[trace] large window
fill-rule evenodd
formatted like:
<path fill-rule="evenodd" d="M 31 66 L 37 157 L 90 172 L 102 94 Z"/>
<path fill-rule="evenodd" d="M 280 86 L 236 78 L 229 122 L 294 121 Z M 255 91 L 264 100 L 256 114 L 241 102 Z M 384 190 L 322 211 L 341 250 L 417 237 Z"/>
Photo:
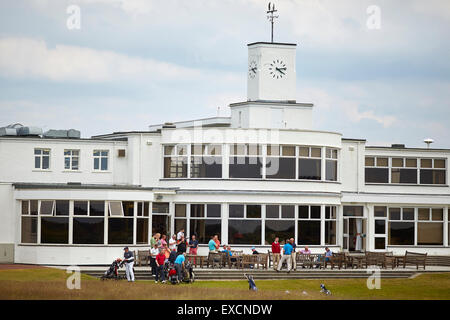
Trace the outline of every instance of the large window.
<path fill-rule="evenodd" d="M 229 178 L 255 178 L 260 179 L 263 177 L 262 172 L 262 150 L 261 145 L 235 144 L 237 145 L 230 145 L 229 172 Z"/>
<path fill-rule="evenodd" d="M 336 245 L 337 233 L 337 224 L 336 226 L 337 220 L 337 207 L 335 206 L 325 206 L 325 244 L 328 245 Z"/>
<path fill-rule="evenodd" d="M 172 146 L 164 146 L 164 178 L 187 178 L 187 165 L 188 161 L 187 154 L 187 145 L 174 145 Z"/>
<path fill-rule="evenodd" d="M 68 149 L 64 150 L 64 166 L 65 170 L 79 170 L 79 162 L 80 150 L 66 150 Z"/>
<path fill-rule="evenodd" d="M 104 208 L 105 204 L 104 201 L 74 201 L 73 235 L 73 244 L 104 244 Z"/>
<path fill-rule="evenodd" d="M 295 206 L 291 205 L 266 205 L 265 235 L 265 244 L 270 245 L 274 241 L 275 237 L 279 237 L 281 242 L 286 239 L 295 238 Z"/>
<path fill-rule="evenodd" d="M 136 239 L 136 243 L 139 244 L 145 244 L 149 243 L 149 202 L 138 202 L 137 205 L 137 220 Z"/>
<path fill-rule="evenodd" d="M 165 202 L 152 202 L 152 234 L 159 233 L 162 235 L 164 234 L 168 235 L 171 227 L 170 226 L 169 207 L 169 203 Z"/>
<path fill-rule="evenodd" d="M 321 148 L 315 147 L 299 147 L 299 151 L 298 170 L 298 178 L 308 180 L 321 180 Z"/>
<path fill-rule="evenodd" d="M 417 236 L 417 245 L 443 245 L 443 227 L 444 213 L 442 208 L 418 208 L 418 220 L 417 227 L 418 225 Z"/>
<path fill-rule="evenodd" d="M 50 149 L 34 148 L 35 169 L 48 170 L 50 167 Z"/>
<path fill-rule="evenodd" d="M 272 145 L 267 145 L 266 172 L 266 179 L 296 179 L 296 147 L 287 145 L 280 146 Z"/>
<path fill-rule="evenodd" d="M 415 228 L 414 217 L 414 208 L 389 208 L 389 214 L 388 233 L 389 245 L 414 245 Z"/>
<path fill-rule="evenodd" d="M 109 204 L 108 232 L 108 244 L 133 244 L 133 218 L 134 202 L 122 201 L 110 201 Z"/>
<path fill-rule="evenodd" d="M 381 157 L 369 156 L 365 158 L 365 183 L 381 183 L 404 184 L 446 184 L 446 159 L 417 158 L 405 157 Z"/>
<path fill-rule="evenodd" d="M 190 172 L 191 178 L 222 178 L 222 145 L 191 145 L 191 163 Z"/>
<path fill-rule="evenodd" d="M 306 206 L 302 205 L 298 207 L 298 212 L 299 216 L 298 225 L 298 245 L 321 245 L 321 206 Z"/>
<path fill-rule="evenodd" d="M 108 169 L 109 150 L 95 150 L 93 151 L 94 169 L 96 171 L 107 171 Z"/>
<path fill-rule="evenodd" d="M 261 205 L 230 204 L 229 207 L 228 236 L 228 240 L 229 244 L 237 244 L 258 245 L 262 244 L 261 239 L 262 226 L 261 213 Z"/>
<path fill-rule="evenodd" d="M 38 219 L 37 215 L 38 213 L 37 209 L 38 205 L 38 200 L 26 200 L 21 202 L 21 213 L 22 217 L 21 222 L 21 243 L 37 243 L 37 227 Z"/>

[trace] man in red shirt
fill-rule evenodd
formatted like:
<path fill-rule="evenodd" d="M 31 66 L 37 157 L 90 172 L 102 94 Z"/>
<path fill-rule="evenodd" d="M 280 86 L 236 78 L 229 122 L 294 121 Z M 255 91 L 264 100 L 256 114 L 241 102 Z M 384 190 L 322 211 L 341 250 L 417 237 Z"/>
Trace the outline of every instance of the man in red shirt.
<path fill-rule="evenodd" d="M 164 249 L 161 249 L 159 253 L 160 254 L 157 254 L 155 258 L 156 268 L 156 274 L 155 283 L 159 283 L 158 282 L 160 276 L 161 278 L 162 283 L 165 283 L 164 266 L 165 261 L 166 257 L 164 251 Z"/>
<path fill-rule="evenodd" d="M 281 248 L 279 243 L 279 239 L 280 238 L 276 237 L 274 243 L 273 241 L 272 246 L 273 262 L 274 270 L 276 270 L 281 256 Z"/>

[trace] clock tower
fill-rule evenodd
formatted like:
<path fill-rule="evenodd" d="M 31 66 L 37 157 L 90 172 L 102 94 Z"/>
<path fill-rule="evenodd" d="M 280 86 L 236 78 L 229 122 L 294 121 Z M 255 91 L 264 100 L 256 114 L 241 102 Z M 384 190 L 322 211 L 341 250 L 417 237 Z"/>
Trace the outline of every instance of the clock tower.
<path fill-rule="evenodd" d="M 296 98 L 296 72 L 295 68 L 296 48 L 296 44 L 265 42 L 248 43 L 248 56 L 247 101 L 272 101 L 295 102 Z"/>

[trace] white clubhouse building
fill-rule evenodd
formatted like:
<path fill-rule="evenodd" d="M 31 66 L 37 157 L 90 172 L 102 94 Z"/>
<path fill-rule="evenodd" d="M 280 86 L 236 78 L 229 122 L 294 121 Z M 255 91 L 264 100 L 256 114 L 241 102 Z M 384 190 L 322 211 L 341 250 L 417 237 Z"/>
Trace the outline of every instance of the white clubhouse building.
<path fill-rule="evenodd" d="M 206 255 L 209 237 L 217 233 L 222 243 L 249 252 L 252 245 L 265 254 L 275 237 L 296 239 L 297 247 L 309 246 L 313 252 L 323 252 L 326 245 L 333 251 L 392 251 L 398 254 L 408 251 L 427 252 L 431 255 L 450 255 L 449 238 L 450 234 L 449 209 L 450 204 L 449 169 L 450 149 L 408 148 L 401 144 L 388 147 L 371 147 L 362 139 L 348 139 L 335 132 L 312 130 L 313 104 L 296 102 L 295 44 L 257 42 L 248 45 L 248 101 L 230 104 L 231 116 L 211 118 L 150 126 L 148 131 L 120 132 L 83 139 L 55 134 L 41 135 L 36 128 L 0 128 L 0 262 L 60 265 L 88 265 L 107 264 L 123 254 L 122 248 L 126 245 L 133 250 L 148 249 L 151 235 L 156 232 L 171 234 L 184 228 L 186 235 L 196 234 L 201 243 L 199 254 Z"/>

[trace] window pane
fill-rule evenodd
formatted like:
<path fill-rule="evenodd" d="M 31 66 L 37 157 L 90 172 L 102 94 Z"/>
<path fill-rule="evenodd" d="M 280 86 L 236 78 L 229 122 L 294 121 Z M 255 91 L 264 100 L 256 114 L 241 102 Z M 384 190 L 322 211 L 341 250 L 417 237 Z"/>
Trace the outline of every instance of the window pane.
<path fill-rule="evenodd" d="M 90 216 L 104 216 L 104 201 L 90 201 L 90 205 L 89 203 L 90 209 Z"/>
<path fill-rule="evenodd" d="M 388 183 L 389 176 L 389 172 L 387 168 L 386 169 L 382 168 L 365 168 L 365 182 L 368 183 Z"/>
<path fill-rule="evenodd" d="M 190 219 L 190 233 L 191 235 L 195 234 L 200 244 L 207 244 L 211 238 L 211 236 L 220 235 L 221 231 L 221 219 Z"/>
<path fill-rule="evenodd" d="M 337 181 L 337 161 L 330 160 L 326 160 L 326 180 L 331 181 Z"/>
<path fill-rule="evenodd" d="M 104 244 L 104 218 L 73 218 L 73 244 Z"/>
<path fill-rule="evenodd" d="M 40 210 L 40 214 L 43 215 L 52 215 L 53 213 L 53 209 L 54 201 L 41 201 Z"/>
<path fill-rule="evenodd" d="M 420 170 L 420 183 L 423 184 L 445 184 L 445 176 L 446 170 L 441 170 L 423 169 L 425 170 Z"/>
<path fill-rule="evenodd" d="M 389 222 L 388 236 L 389 238 L 389 245 L 414 245 L 414 222 Z"/>
<path fill-rule="evenodd" d="M 67 200 L 56 200 L 56 215 L 61 216 L 68 216 L 69 214 L 69 201 Z"/>
<path fill-rule="evenodd" d="M 280 146 L 276 145 L 267 145 L 267 155 L 278 156 L 280 155 Z"/>
<path fill-rule="evenodd" d="M 229 220 L 228 234 L 229 244 L 240 244 L 257 245 L 261 244 L 261 220 Z"/>
<path fill-rule="evenodd" d="M 177 150 L 177 155 L 187 155 L 187 146 L 185 145 L 178 145 L 176 146 Z"/>
<path fill-rule="evenodd" d="M 320 226 L 321 222 L 319 221 L 315 221 L 301 220 L 303 221 L 298 221 L 298 244 L 301 245 L 320 245 Z"/>
<path fill-rule="evenodd" d="M 412 208 L 404 208 L 403 211 L 403 220 L 414 220 L 414 209 Z"/>
<path fill-rule="evenodd" d="M 418 220 L 430 220 L 430 209 L 428 208 L 419 208 L 418 211 Z"/>
<path fill-rule="evenodd" d="M 175 233 L 179 232 L 181 230 L 187 230 L 187 219 L 178 219 L 178 218 L 174 220 L 175 224 Z"/>
<path fill-rule="evenodd" d="M 94 170 L 99 170 L 99 158 L 94 158 Z"/>
<path fill-rule="evenodd" d="M 229 205 L 229 217 L 236 218 L 243 218 L 244 216 L 244 205 Z"/>
<path fill-rule="evenodd" d="M 389 219 L 392 220 L 399 220 L 401 219 L 400 212 L 401 211 L 400 208 L 390 208 L 389 211 Z"/>
<path fill-rule="evenodd" d="M 320 219 L 321 216 L 320 211 L 321 211 L 321 207 L 319 206 L 311 206 L 311 219 Z"/>
<path fill-rule="evenodd" d="M 307 147 L 300 147 L 299 150 L 299 155 L 302 157 L 309 157 L 309 148 Z"/>
<path fill-rule="evenodd" d="M 282 155 L 285 156 L 295 156 L 295 146 L 283 146 L 282 149 Z"/>
<path fill-rule="evenodd" d="M 94 158 L 96 155 L 97 157 L 100 156 L 100 151 L 96 150 L 94 150 L 93 153 Z"/>
<path fill-rule="evenodd" d="M 381 206 L 375 206 L 374 209 L 374 216 L 377 217 L 386 217 L 387 215 L 387 207 Z"/>
<path fill-rule="evenodd" d="M 175 217 L 186 217 L 186 205 L 184 204 L 175 204 Z M 191 210 L 193 210 L 192 209 L 192 205 L 191 206 Z M 191 216 L 192 214 L 192 212 L 193 211 L 191 211 Z"/>
<path fill-rule="evenodd" d="M 164 146 L 164 155 L 173 155 L 174 151 L 174 146 Z"/>
<path fill-rule="evenodd" d="M 34 149 L 34 154 L 37 155 L 41 155 L 42 153 L 42 149 Z"/>
<path fill-rule="evenodd" d="M 41 157 L 35 157 L 35 167 L 36 169 L 40 169 L 41 167 L 40 163 Z"/>
<path fill-rule="evenodd" d="M 207 217 L 221 217 L 221 205 L 219 204 L 207 204 Z"/>
<path fill-rule="evenodd" d="M 41 217 L 41 243 L 53 243 L 68 244 L 68 230 L 69 218 L 63 217 Z"/>
<path fill-rule="evenodd" d="M 191 178 L 222 178 L 222 157 L 191 157 Z"/>
<path fill-rule="evenodd" d="M 101 156 L 103 157 L 107 157 L 108 155 L 108 151 L 101 151 Z"/>
<path fill-rule="evenodd" d="M 108 158 L 101 158 L 101 170 L 108 170 Z"/>
<path fill-rule="evenodd" d="M 279 237 L 281 239 L 285 239 L 294 238 L 295 234 L 295 221 L 291 220 L 265 220 L 265 244 L 270 245 L 274 241 L 275 237 Z"/>
<path fill-rule="evenodd" d="M 144 207 L 143 216 L 148 217 L 149 215 L 149 202 L 144 202 Z"/>
<path fill-rule="evenodd" d="M 190 207 L 191 210 L 190 215 L 192 217 L 205 217 L 205 215 L 204 204 L 191 204 Z"/>
<path fill-rule="evenodd" d="M 133 244 L 133 218 L 108 218 L 108 244 Z"/>
<path fill-rule="evenodd" d="M 443 221 L 443 209 L 432 209 L 432 220 L 435 221 Z"/>
<path fill-rule="evenodd" d="M 365 166 L 375 166 L 375 158 L 373 157 L 366 157 L 365 160 Z"/>
<path fill-rule="evenodd" d="M 37 217 L 22 217 L 21 234 L 21 243 L 37 243 Z"/>
<path fill-rule="evenodd" d="M 268 157 L 266 160 L 266 179 L 295 179 L 295 170 L 296 170 L 295 166 L 296 162 L 295 158 L 289 158 Z"/>
<path fill-rule="evenodd" d="M 134 202 L 132 201 L 124 201 L 122 202 L 123 212 L 125 216 L 134 216 Z"/>
<path fill-rule="evenodd" d="M 261 174 L 262 164 L 262 159 L 257 157 L 230 157 L 229 172 L 229 178 L 262 178 L 262 172 Z"/>
<path fill-rule="evenodd" d="M 363 216 L 363 207 L 361 206 L 344 206 L 343 209 L 343 215 L 346 216 Z"/>
<path fill-rule="evenodd" d="M 406 167 L 412 167 L 416 168 L 417 166 L 417 159 L 406 159 Z"/>
<path fill-rule="evenodd" d="M 325 221 L 325 244 L 328 245 L 335 245 L 336 243 L 336 221 Z"/>
<path fill-rule="evenodd" d="M 375 234 L 385 234 L 386 232 L 386 221 L 384 220 L 377 220 L 379 219 L 375 220 Z"/>
<path fill-rule="evenodd" d="M 256 145 L 252 144 L 254 145 L 248 145 L 248 155 L 252 155 L 256 156 L 257 155 L 261 155 L 262 153 L 262 146 L 260 145 Z"/>
<path fill-rule="evenodd" d="M 49 169 L 49 157 L 47 156 L 42 156 L 42 169 Z"/>
<path fill-rule="evenodd" d="M 153 202 L 152 207 L 152 213 L 169 213 L 169 203 L 161 203 Z"/>
<path fill-rule="evenodd" d="M 167 235 L 170 228 L 169 217 L 168 215 L 153 215 L 152 218 L 152 234 L 159 233 L 162 235 L 165 234 Z"/>
<path fill-rule="evenodd" d="M 220 145 L 208 145 L 208 150 L 207 154 L 210 155 L 221 155 L 222 153 L 222 146 Z"/>
<path fill-rule="evenodd" d="M 378 156 L 376 160 L 377 166 L 378 167 L 387 167 L 388 165 L 388 158 L 378 158 Z"/>
<path fill-rule="evenodd" d="M 122 203 L 119 201 L 111 201 L 109 204 L 109 212 L 110 216 L 123 216 L 123 212 Z"/>
<path fill-rule="evenodd" d="M 234 144 L 236 145 L 230 145 L 230 154 L 233 155 L 244 155 L 246 154 L 245 149 L 246 151 L 246 145 L 238 144 Z"/>
<path fill-rule="evenodd" d="M 421 168 L 432 168 L 432 159 L 422 159 L 420 160 L 421 166 Z"/>
<path fill-rule="evenodd" d="M 261 205 L 247 205 L 247 218 L 261 218 Z"/>
<path fill-rule="evenodd" d="M 23 201 L 21 201 L 21 214 L 24 215 L 28 215 L 29 213 L 29 201 L 27 200 Z"/>
<path fill-rule="evenodd" d="M 392 158 L 392 167 L 403 167 L 403 158 Z"/>
<path fill-rule="evenodd" d="M 419 222 L 418 224 L 417 245 L 443 245 L 443 223 L 431 223 Z"/>
<path fill-rule="evenodd" d="M 386 245 L 385 243 L 386 241 L 384 237 L 380 238 L 381 237 L 376 237 L 375 240 L 375 249 L 380 250 L 384 250 Z"/>
<path fill-rule="evenodd" d="M 205 152 L 206 146 L 204 145 L 192 145 L 191 148 L 191 154 L 194 155 L 203 155 Z"/>
<path fill-rule="evenodd" d="M 321 160 L 309 159 L 299 159 L 299 179 L 316 180 L 321 180 Z"/>
<path fill-rule="evenodd" d="M 136 243 L 139 244 L 147 244 L 148 242 L 149 225 L 149 221 L 148 218 L 138 218 L 137 221 L 137 228 Z"/>
<path fill-rule="evenodd" d="M 434 162 L 434 168 L 445 168 L 445 160 L 443 159 L 435 159 Z"/>
<path fill-rule="evenodd" d="M 65 169 L 67 170 L 70 169 L 70 158 L 65 158 L 64 161 L 65 165 Z"/>
<path fill-rule="evenodd" d="M 164 158 L 164 177 L 167 178 L 186 178 L 187 176 L 187 158 L 183 157 L 168 157 Z"/>
<path fill-rule="evenodd" d="M 278 219 L 280 216 L 279 212 L 280 206 L 278 205 L 267 205 L 266 208 L 266 218 L 274 218 Z"/>
<path fill-rule="evenodd" d="M 321 148 L 311 148 L 311 157 L 316 157 L 320 158 L 321 156 Z"/>
<path fill-rule="evenodd" d="M 299 213 L 299 218 L 306 219 L 310 218 L 309 217 L 309 206 L 299 206 L 299 210 L 298 215 Z"/>
<path fill-rule="evenodd" d="M 295 207 L 290 205 L 283 205 L 282 208 L 282 218 L 287 219 L 296 217 L 295 216 Z"/>
<path fill-rule="evenodd" d="M 33 215 L 37 215 L 38 213 L 38 200 L 30 200 L 30 214 Z"/>
<path fill-rule="evenodd" d="M 391 182 L 394 183 L 408 183 L 417 184 L 417 169 L 392 169 L 391 176 Z"/>

